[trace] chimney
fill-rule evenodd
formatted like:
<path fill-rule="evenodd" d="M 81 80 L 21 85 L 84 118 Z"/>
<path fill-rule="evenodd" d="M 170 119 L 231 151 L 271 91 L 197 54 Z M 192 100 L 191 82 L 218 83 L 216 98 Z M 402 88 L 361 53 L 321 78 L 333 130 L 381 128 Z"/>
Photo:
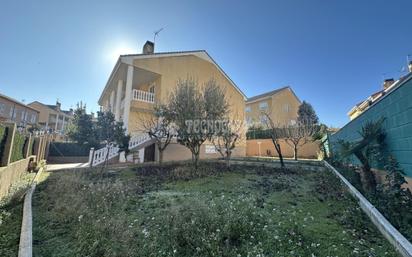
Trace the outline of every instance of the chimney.
<path fill-rule="evenodd" d="M 386 90 L 388 88 L 395 82 L 393 78 L 389 78 L 391 79 L 385 79 L 383 85 L 384 90 Z"/>
<path fill-rule="evenodd" d="M 409 71 L 410 72 L 412 72 L 412 61 L 410 61 L 408 65 Z"/>
<path fill-rule="evenodd" d="M 154 52 L 154 43 L 150 41 L 146 41 L 146 42 L 143 47 L 143 54 L 153 54 Z"/>
<path fill-rule="evenodd" d="M 56 106 L 58 110 L 59 112 L 61 108 L 61 103 L 57 100 L 56 102 Z"/>

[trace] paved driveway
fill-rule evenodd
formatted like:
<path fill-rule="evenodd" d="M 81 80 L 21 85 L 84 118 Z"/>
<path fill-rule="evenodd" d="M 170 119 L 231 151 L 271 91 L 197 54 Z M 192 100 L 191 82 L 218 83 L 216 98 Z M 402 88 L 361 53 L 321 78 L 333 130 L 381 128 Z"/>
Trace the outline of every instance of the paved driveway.
<path fill-rule="evenodd" d="M 68 163 L 66 164 L 47 164 L 47 171 L 51 171 L 63 169 L 68 169 L 79 168 L 88 167 L 88 163 Z"/>

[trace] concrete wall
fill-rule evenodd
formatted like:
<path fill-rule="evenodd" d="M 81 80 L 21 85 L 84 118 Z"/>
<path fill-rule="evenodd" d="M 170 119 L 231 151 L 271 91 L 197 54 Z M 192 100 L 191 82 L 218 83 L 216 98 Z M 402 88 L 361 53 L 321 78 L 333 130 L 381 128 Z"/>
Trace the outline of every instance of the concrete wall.
<path fill-rule="evenodd" d="M 184 146 L 178 143 L 170 143 L 166 149 L 164 153 L 164 161 L 190 160 L 192 157 L 190 150 Z M 212 154 L 208 153 L 206 153 L 206 147 L 208 146 L 212 147 L 213 145 L 209 143 L 205 142 L 201 147 L 200 154 L 200 159 L 206 159 L 221 158 L 221 155 L 217 152 Z M 246 150 L 245 146 L 241 146 L 237 147 L 233 150 L 232 157 L 243 157 L 245 156 Z M 156 148 L 156 160 L 158 160 L 158 153 Z"/>
<path fill-rule="evenodd" d="M 271 139 L 255 139 L 253 140 L 247 140 L 246 155 L 249 156 L 268 156 L 267 152 L 269 149 L 270 153 L 269 157 L 272 156 L 279 157 L 274 147 L 273 143 Z M 320 151 L 318 142 L 310 142 L 298 148 L 298 158 L 313 159 L 317 159 L 317 153 Z M 280 140 L 280 143 L 283 156 L 287 158 L 293 158 L 293 150 L 284 140 Z M 260 155 L 259 152 L 259 146 L 258 142 L 260 142 Z"/>
<path fill-rule="evenodd" d="M 404 84 L 399 87 L 396 87 L 381 99 L 360 115 L 348 123 L 337 132 L 330 136 L 330 143 L 332 152 L 337 152 L 339 148 L 338 140 L 341 139 L 352 142 L 360 139 L 359 131 L 366 122 L 371 121 L 375 121 L 382 117 L 386 118 L 383 127 L 387 135 L 386 142 L 389 151 L 397 160 L 408 176 L 412 178 L 412 91 L 412 76 L 411 73 Z M 356 162 L 356 158 L 353 158 L 352 162 Z"/>
<path fill-rule="evenodd" d="M 8 194 L 10 187 L 14 184 L 19 181 L 23 174 L 24 175 L 27 171 L 27 170 L 30 158 L 35 160 L 36 156 L 30 156 L 29 158 L 23 159 L 10 164 L 8 166 L 4 167 L 0 167 L 0 199 Z"/>

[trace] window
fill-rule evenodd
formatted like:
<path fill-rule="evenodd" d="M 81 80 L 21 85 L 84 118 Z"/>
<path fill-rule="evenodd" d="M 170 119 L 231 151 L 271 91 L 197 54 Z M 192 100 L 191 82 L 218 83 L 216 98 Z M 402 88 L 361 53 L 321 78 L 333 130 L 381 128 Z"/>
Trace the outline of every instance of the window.
<path fill-rule="evenodd" d="M 268 107 L 268 103 L 266 102 L 263 102 L 259 103 L 259 109 L 262 110 L 266 110 Z"/>
<path fill-rule="evenodd" d="M 296 125 L 296 120 L 292 119 L 290 121 L 290 125 L 292 125 L 292 126 Z"/>
<path fill-rule="evenodd" d="M 263 124 L 267 124 L 268 119 L 266 115 L 261 115 L 260 118 L 260 122 Z"/>
<path fill-rule="evenodd" d="M 10 111 L 9 116 L 12 120 L 13 119 L 14 113 L 14 108 L 12 107 L 10 107 Z"/>
<path fill-rule="evenodd" d="M 246 106 L 245 111 L 246 112 L 248 113 L 251 112 L 251 107 L 250 106 Z"/>
<path fill-rule="evenodd" d="M 246 117 L 246 122 L 249 126 L 250 125 L 252 124 L 252 118 L 250 117 Z"/>
<path fill-rule="evenodd" d="M 290 110 L 290 108 L 289 104 L 284 104 L 283 108 L 284 112 L 289 112 Z"/>
<path fill-rule="evenodd" d="M 149 91 L 150 93 L 154 93 L 155 91 L 155 84 L 154 83 L 149 86 Z"/>
<path fill-rule="evenodd" d="M 31 116 L 31 123 L 35 123 L 36 121 L 36 114 L 33 113 Z"/>
<path fill-rule="evenodd" d="M 0 103 L 0 115 L 6 114 L 5 113 L 6 105 L 4 103 Z"/>

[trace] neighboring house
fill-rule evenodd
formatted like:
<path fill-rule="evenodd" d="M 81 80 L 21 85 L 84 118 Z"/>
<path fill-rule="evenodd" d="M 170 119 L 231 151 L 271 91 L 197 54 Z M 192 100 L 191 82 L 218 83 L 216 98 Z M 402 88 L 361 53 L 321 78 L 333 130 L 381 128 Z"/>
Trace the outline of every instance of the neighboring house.
<path fill-rule="evenodd" d="M 0 121 L 9 122 L 14 122 L 17 126 L 22 127 L 32 126 L 37 124 L 39 116 L 39 112 L 35 109 L 25 104 L 7 96 L 0 94 Z"/>
<path fill-rule="evenodd" d="M 67 128 L 73 118 L 73 110 L 61 110 L 61 103 L 57 101 L 55 105 L 49 105 L 36 101 L 35 101 L 27 105 L 40 112 L 38 122 L 42 130 L 53 133 L 57 134 L 64 135 L 67 130 Z"/>
<path fill-rule="evenodd" d="M 180 79 L 185 79 L 189 76 L 195 78 L 201 86 L 210 79 L 215 79 L 224 89 L 230 105 L 231 116 L 244 121 L 245 96 L 241 91 L 205 50 L 175 52 L 153 53 L 154 44 L 149 41 L 144 45 L 142 54 L 124 55 L 120 56 L 98 101 L 103 110 L 109 110 L 114 113 L 116 121 L 123 121 L 128 133 L 132 134 L 132 140 L 139 136 L 141 127 L 140 123 L 142 118 L 153 113 L 153 108 L 156 104 L 165 103 L 176 86 L 176 82 Z M 174 142 L 165 150 L 164 160 L 177 160 L 190 159 L 191 155 L 188 149 Z M 153 155 L 153 145 L 142 146 L 139 152 L 140 158 L 147 160 L 156 159 Z M 210 144 L 205 143 L 201 150 L 201 158 L 218 157 L 217 153 L 211 150 Z M 245 155 L 245 145 L 236 148 L 235 155 Z"/>
<path fill-rule="evenodd" d="M 383 84 L 383 89 L 373 94 L 366 99 L 366 100 L 362 101 L 353 107 L 348 113 L 350 120 L 352 120 L 358 116 L 367 109 L 375 102 L 378 100 L 388 92 L 391 90 L 395 83 L 394 79 L 392 78 L 390 79 L 386 79 Z"/>
<path fill-rule="evenodd" d="M 376 121 L 383 117 L 385 120 L 382 126 L 386 135 L 385 139 L 385 143 L 387 147 L 388 153 L 394 156 L 406 173 L 406 177 L 410 184 L 412 183 L 412 94 L 412 61 L 409 65 L 409 73 L 393 83 L 377 98 L 371 101 L 370 105 L 361 112 L 349 122 L 335 133 L 330 136 L 329 140 L 332 153 L 339 153 L 340 145 L 340 140 L 352 142 L 362 139 L 359 132 L 366 123 L 372 121 Z M 355 157 L 351 159 L 353 163 L 359 164 Z M 379 167 L 375 166 L 378 174 L 384 174 L 379 171 Z"/>
<path fill-rule="evenodd" d="M 265 126 L 267 121 L 267 117 L 265 113 L 269 114 L 273 122 L 277 125 L 281 126 L 288 125 L 292 125 L 296 124 L 297 117 L 297 113 L 298 109 L 301 104 L 300 100 L 289 86 L 288 86 L 262 94 L 252 97 L 247 99 L 246 104 L 245 113 L 246 111 L 246 121 L 249 127 L 252 126 Z"/>

